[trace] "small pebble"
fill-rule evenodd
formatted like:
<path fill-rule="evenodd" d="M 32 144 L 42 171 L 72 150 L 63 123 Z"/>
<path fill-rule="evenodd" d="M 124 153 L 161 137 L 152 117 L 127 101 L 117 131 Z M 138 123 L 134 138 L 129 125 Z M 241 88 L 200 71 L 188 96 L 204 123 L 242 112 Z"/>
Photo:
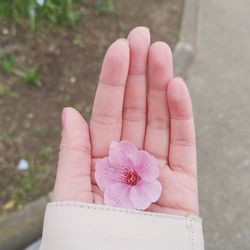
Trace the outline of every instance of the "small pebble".
<path fill-rule="evenodd" d="M 16 167 L 18 170 L 27 170 L 29 168 L 29 164 L 28 161 L 24 160 L 26 159 L 21 159 L 18 163 Z"/>
<path fill-rule="evenodd" d="M 70 76 L 70 81 L 71 83 L 75 83 L 76 81 L 76 79 L 73 75 L 71 78 Z"/>
<path fill-rule="evenodd" d="M 32 113 L 28 113 L 26 114 L 27 118 L 32 119 L 34 116 L 34 114 Z"/>
<path fill-rule="evenodd" d="M 3 28 L 2 31 L 3 35 L 8 35 L 9 34 L 9 30 L 7 28 Z"/>
<path fill-rule="evenodd" d="M 54 52 L 56 48 L 55 45 L 50 45 L 48 50 L 50 51 L 48 52 Z"/>

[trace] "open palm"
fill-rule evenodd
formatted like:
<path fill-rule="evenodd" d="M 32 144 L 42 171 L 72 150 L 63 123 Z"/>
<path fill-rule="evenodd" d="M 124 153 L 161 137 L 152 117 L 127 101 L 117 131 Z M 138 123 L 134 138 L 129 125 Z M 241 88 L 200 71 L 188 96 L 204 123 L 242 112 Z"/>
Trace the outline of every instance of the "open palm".
<path fill-rule="evenodd" d="M 92 113 L 90 127 L 78 112 L 72 108 L 64 108 L 62 116 L 63 127 L 56 181 L 53 194 L 53 201 L 78 201 L 99 204 L 103 204 L 103 194 L 95 183 L 95 163 L 99 159 L 107 156 L 110 143 L 114 141 L 129 140 L 139 148 L 147 151 L 157 159 L 160 171 L 159 179 L 163 188 L 160 199 L 149 207 L 148 211 L 178 214 L 198 214 L 198 199 L 196 165 L 196 156 L 195 135 L 191 101 L 186 85 L 181 78 L 173 78 L 172 54 L 168 45 L 162 42 L 157 42 L 150 45 L 150 34 L 148 29 L 144 27 L 139 27 L 132 30 L 126 39 L 119 39 L 110 46 L 104 58 Z"/>

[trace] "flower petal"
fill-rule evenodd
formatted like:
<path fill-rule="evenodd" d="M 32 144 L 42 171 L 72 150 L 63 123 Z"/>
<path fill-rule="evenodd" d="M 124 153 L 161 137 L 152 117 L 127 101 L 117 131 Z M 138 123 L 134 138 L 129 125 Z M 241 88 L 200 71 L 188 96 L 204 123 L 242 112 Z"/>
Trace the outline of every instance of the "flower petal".
<path fill-rule="evenodd" d="M 131 143 L 128 141 L 121 141 L 119 142 L 113 141 L 110 146 L 109 153 L 109 160 L 111 164 L 111 165 L 116 166 L 124 167 L 124 166 L 128 167 L 132 167 L 136 164 L 136 160 L 138 151 L 136 147 Z"/>
<path fill-rule="evenodd" d="M 145 151 L 141 150 L 139 150 L 137 154 L 137 163 L 135 167 L 135 169 L 141 178 L 142 179 L 148 182 L 149 182 L 158 178 L 159 176 L 159 169 L 156 161 L 155 158 Z"/>
<path fill-rule="evenodd" d="M 159 198 L 161 194 L 162 187 L 159 181 L 157 180 L 156 180 L 152 182 L 142 182 L 139 184 L 132 187 L 130 193 L 130 200 L 131 200 L 134 207 L 134 208 L 143 210 L 149 207 L 151 203 L 157 201 Z"/>
<path fill-rule="evenodd" d="M 144 182 L 140 185 L 143 185 L 143 189 L 147 194 L 150 198 L 152 202 L 156 202 L 160 197 L 162 189 L 162 187 L 161 183 L 157 180 L 154 181 L 150 183 L 148 182 Z"/>
<path fill-rule="evenodd" d="M 97 184 L 100 188 L 103 192 L 104 191 L 106 187 L 112 184 L 116 183 L 120 183 L 121 179 L 120 178 L 120 170 L 116 168 L 109 163 L 109 161 L 108 157 L 106 157 L 96 163 L 95 170 L 95 176 Z"/>
<path fill-rule="evenodd" d="M 129 208 L 133 208 L 133 205 L 131 201 L 130 200 L 130 194 L 131 186 L 129 185 L 124 184 L 120 183 L 116 183 L 116 184 L 109 185 L 105 190 L 104 195 L 104 201 L 105 205 L 115 206 L 116 207 Z"/>

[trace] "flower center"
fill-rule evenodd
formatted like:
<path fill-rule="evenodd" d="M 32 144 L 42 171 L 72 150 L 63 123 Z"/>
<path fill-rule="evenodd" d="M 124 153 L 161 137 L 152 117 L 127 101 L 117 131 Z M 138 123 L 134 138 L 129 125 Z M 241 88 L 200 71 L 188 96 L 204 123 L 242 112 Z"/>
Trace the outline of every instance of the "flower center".
<path fill-rule="evenodd" d="M 129 185 L 136 185 L 138 181 L 142 180 L 141 179 L 140 177 L 134 169 L 130 169 L 126 168 L 122 173 L 121 177 L 123 182 Z"/>

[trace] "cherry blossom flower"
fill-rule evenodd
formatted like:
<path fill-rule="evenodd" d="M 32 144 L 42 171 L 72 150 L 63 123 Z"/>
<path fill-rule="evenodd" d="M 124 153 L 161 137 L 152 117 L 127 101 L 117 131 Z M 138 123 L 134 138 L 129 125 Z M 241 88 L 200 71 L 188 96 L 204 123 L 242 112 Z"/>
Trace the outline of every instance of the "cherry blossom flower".
<path fill-rule="evenodd" d="M 117 142 L 113 141 L 110 146 L 109 151 L 109 156 L 104 158 L 97 162 L 95 176 L 98 186 L 104 193 L 104 204 L 107 205 L 125 208 L 130 208 L 144 210 L 149 207 L 152 202 L 156 202 L 159 198 L 161 193 L 162 187 L 160 183 L 157 179 L 159 176 L 159 169 L 155 159 L 147 152 L 143 150 L 138 150 L 133 144 L 128 141 L 123 141 Z"/>

